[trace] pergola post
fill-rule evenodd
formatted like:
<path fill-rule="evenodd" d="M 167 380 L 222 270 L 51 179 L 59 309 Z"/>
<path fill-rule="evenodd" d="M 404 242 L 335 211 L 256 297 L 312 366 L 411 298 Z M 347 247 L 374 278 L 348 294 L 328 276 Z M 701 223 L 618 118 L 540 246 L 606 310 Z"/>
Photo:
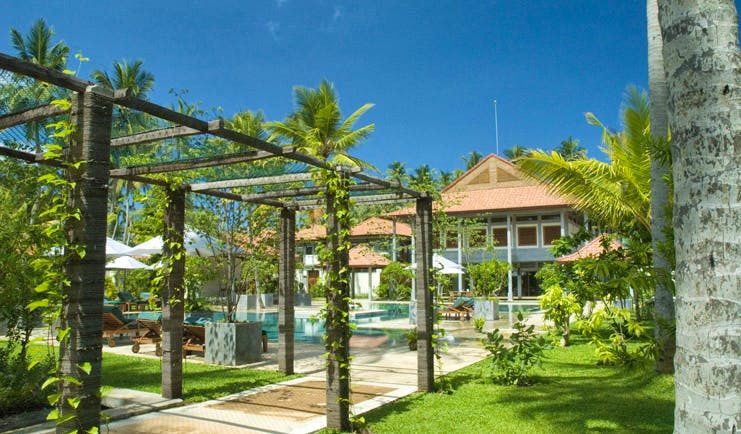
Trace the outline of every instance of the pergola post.
<path fill-rule="evenodd" d="M 80 211 L 80 220 L 71 219 L 64 224 L 70 247 L 84 246 L 85 256 L 70 254 L 64 266 L 66 277 L 69 281 L 62 304 L 61 327 L 69 329 L 69 334 L 60 344 L 59 377 L 71 376 L 80 380 L 79 386 L 67 381 L 60 382 L 59 417 L 74 415 L 74 418 L 58 425 L 56 429 L 57 433 L 65 433 L 76 429 L 82 432 L 100 425 L 100 399 L 102 347 L 102 315 L 105 275 L 106 220 L 112 109 L 111 95 L 106 95 L 104 90 L 96 86 L 90 86 L 85 92 L 72 94 L 71 124 L 75 127 L 68 155 L 68 161 L 74 165 L 67 168 L 68 179 L 76 184 L 69 203 Z M 91 367 L 89 376 L 82 372 L 79 367 L 88 362 Z M 76 409 L 71 406 L 68 400 L 79 398 L 80 402 Z M 74 163 L 85 162 L 76 170 Z"/>
<path fill-rule="evenodd" d="M 432 295 L 430 289 L 432 257 L 432 199 L 427 196 L 417 199 L 416 205 L 416 214 L 415 261 L 417 265 L 415 279 L 416 283 L 417 335 L 418 344 L 417 348 L 418 364 L 418 390 L 425 392 L 434 391 L 434 355 L 432 343 L 433 325 L 434 320 L 433 316 Z"/>
<path fill-rule="evenodd" d="M 184 289 L 185 254 L 184 237 L 185 191 L 177 188 L 167 188 L 167 206 L 164 217 L 163 256 L 170 261 L 164 265 L 169 268 L 169 272 L 166 276 L 161 296 L 162 304 L 162 381 L 161 388 L 163 397 L 170 399 L 182 398 L 183 345 Z"/>
<path fill-rule="evenodd" d="M 278 335 L 278 368 L 280 372 L 290 375 L 294 373 L 294 292 L 295 270 L 295 221 L 296 215 L 295 210 L 287 208 L 281 208 L 280 217 L 279 275 Z"/>
<path fill-rule="evenodd" d="M 327 249 L 334 253 L 331 260 L 328 264 L 328 275 L 337 277 L 327 282 L 328 286 L 326 293 L 326 329 L 327 339 L 326 343 L 327 355 L 326 398 L 327 424 L 328 428 L 346 431 L 350 431 L 349 412 L 349 400 L 350 396 L 349 377 L 350 373 L 349 358 L 349 340 L 350 336 L 349 317 L 349 287 L 348 283 L 349 271 L 349 251 L 341 248 L 341 230 L 350 228 L 340 228 L 335 203 L 338 199 L 332 192 L 328 191 L 326 196 L 327 204 Z"/>

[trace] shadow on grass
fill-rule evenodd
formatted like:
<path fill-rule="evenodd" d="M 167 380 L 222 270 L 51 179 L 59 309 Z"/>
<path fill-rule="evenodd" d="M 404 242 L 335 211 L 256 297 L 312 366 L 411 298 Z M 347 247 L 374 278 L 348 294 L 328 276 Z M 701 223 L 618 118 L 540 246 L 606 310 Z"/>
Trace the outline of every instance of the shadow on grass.
<path fill-rule="evenodd" d="M 183 367 L 183 383 L 184 399 L 188 402 L 199 402 L 224 396 L 248 390 L 253 388 L 291 379 L 297 376 L 286 376 L 276 372 L 250 369 L 246 368 L 236 368 L 190 363 L 185 363 Z M 116 388 L 124 388 L 156 393 L 161 393 L 161 360 L 105 354 L 103 364 L 103 381 L 104 385 Z"/>

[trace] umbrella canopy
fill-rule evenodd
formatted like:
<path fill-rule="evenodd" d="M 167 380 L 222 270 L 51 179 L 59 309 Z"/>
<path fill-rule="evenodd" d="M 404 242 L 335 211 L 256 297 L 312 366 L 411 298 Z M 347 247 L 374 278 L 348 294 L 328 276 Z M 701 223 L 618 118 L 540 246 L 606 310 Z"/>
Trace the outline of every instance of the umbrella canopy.
<path fill-rule="evenodd" d="M 148 269 L 149 270 L 153 268 L 149 265 L 148 265 L 129 256 L 120 256 L 114 260 L 107 263 L 106 265 L 106 269 L 117 270 Z"/>
<path fill-rule="evenodd" d="M 432 267 L 442 274 L 464 274 L 466 269 L 462 266 L 438 254 L 433 254 Z M 409 267 L 412 269 L 416 269 L 416 262 Z"/>
<path fill-rule="evenodd" d="M 205 237 L 193 231 L 186 231 L 184 235 L 185 243 L 186 255 L 191 256 L 215 256 L 215 251 Z M 133 247 L 125 253 L 128 255 L 139 256 L 149 256 L 155 254 L 162 254 L 163 242 L 162 236 L 157 236 L 138 245 Z"/>
<path fill-rule="evenodd" d="M 131 247 L 125 244 L 115 240 L 107 236 L 106 241 L 106 256 L 119 256 L 126 255 L 131 248 Z"/>

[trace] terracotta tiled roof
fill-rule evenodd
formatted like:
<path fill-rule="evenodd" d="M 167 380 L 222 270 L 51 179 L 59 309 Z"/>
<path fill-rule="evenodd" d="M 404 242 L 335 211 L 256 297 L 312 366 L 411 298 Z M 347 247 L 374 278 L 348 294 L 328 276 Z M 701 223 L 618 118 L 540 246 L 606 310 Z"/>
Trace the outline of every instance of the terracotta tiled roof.
<path fill-rule="evenodd" d="M 545 208 L 557 208 L 570 206 L 571 202 L 560 196 L 549 192 L 545 185 L 526 186 L 455 192 L 442 193 L 442 203 L 448 204 L 444 210 L 446 214 L 459 214 L 489 212 L 501 212 L 511 210 L 521 210 Z M 390 216 L 405 216 L 414 215 L 416 211 L 413 207 L 408 207 L 386 214 Z"/>
<path fill-rule="evenodd" d="M 359 246 L 352 247 L 349 252 L 349 264 L 350 268 L 383 268 L 392 262 L 386 257 L 375 252 L 365 245 L 357 245 Z"/>
<path fill-rule="evenodd" d="M 600 235 L 586 244 L 575 252 L 555 259 L 555 263 L 567 263 L 586 258 L 599 256 L 603 252 L 602 243 L 604 235 Z M 610 240 L 609 247 L 609 251 L 615 250 L 623 246 L 621 243 L 615 240 Z"/>
<path fill-rule="evenodd" d="M 393 224 L 390 220 L 372 217 L 353 227 L 350 234 L 351 237 L 358 237 L 376 235 L 382 235 L 393 236 Z M 318 240 L 326 237 L 326 227 L 319 225 L 316 225 L 296 231 L 296 240 Z M 411 227 L 407 224 L 397 222 L 396 227 L 397 236 L 407 237 L 411 237 Z"/>

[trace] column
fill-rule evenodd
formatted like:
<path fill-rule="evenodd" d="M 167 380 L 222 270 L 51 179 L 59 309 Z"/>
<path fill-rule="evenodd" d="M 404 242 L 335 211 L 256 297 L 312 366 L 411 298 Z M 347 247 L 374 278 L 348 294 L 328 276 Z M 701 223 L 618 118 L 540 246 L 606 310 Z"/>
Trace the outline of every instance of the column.
<path fill-rule="evenodd" d="M 278 335 L 278 368 L 280 372 L 290 375 L 294 373 L 294 334 L 295 330 L 294 295 L 295 267 L 295 210 L 282 207 L 280 215 L 279 276 Z"/>
<path fill-rule="evenodd" d="M 418 358 L 418 390 L 425 392 L 434 392 L 434 353 L 432 345 L 432 339 L 434 319 L 432 299 L 432 293 L 430 289 L 432 258 L 432 200 L 428 195 L 417 199 L 416 210 L 416 225 L 417 231 L 415 251 L 416 273 L 417 334 L 418 342 L 417 354 Z"/>
<path fill-rule="evenodd" d="M 184 291 L 185 253 L 184 239 L 185 191 L 181 189 L 170 187 L 167 191 L 167 206 L 164 217 L 163 255 L 166 260 L 165 266 L 169 267 L 169 272 L 165 278 L 161 296 L 162 304 L 162 396 L 169 399 L 182 398 L 182 369 L 183 349 Z"/>

